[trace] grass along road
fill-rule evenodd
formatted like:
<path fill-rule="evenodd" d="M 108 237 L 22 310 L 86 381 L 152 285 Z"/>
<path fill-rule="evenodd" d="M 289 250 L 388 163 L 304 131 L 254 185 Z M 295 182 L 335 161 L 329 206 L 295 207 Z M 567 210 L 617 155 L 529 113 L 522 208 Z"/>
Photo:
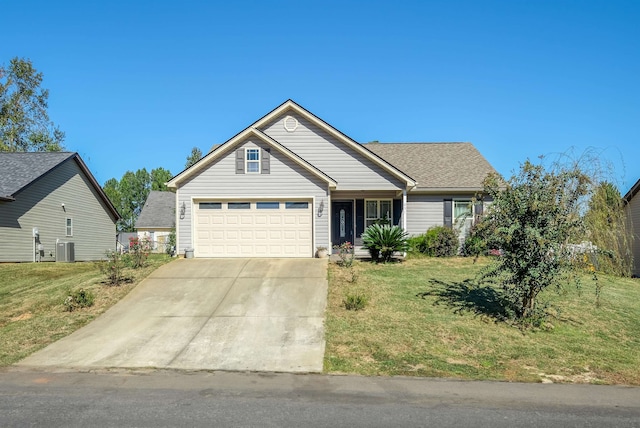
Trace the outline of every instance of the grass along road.
<path fill-rule="evenodd" d="M 123 297 L 143 279 L 159 266 L 171 260 L 168 256 L 154 254 L 149 257 L 147 265 L 139 270 L 126 269 L 125 275 L 131 277 L 131 281 L 118 286 L 104 285 L 105 277 L 100 271 L 98 263 L 87 262 L 77 263 L 12 263 L 0 264 L 0 367 L 12 364 L 32 353 L 69 334 L 83 326 L 101 314 Z M 92 291 L 95 295 L 95 301 L 93 306 L 70 312 L 65 311 L 63 303 L 69 292 L 81 289 Z"/>
<path fill-rule="evenodd" d="M 546 290 L 539 299 L 551 305 L 547 328 L 523 331 L 499 320 L 499 289 L 489 287 L 474 288 L 463 281 L 471 278 L 489 261 L 484 259 L 475 264 L 468 258 L 413 258 L 402 263 L 376 264 L 355 261 L 353 272 L 330 263 L 326 334 L 325 371 L 331 373 L 349 373 L 365 375 L 406 375 L 533 382 L 566 382 L 640 385 L 640 281 L 600 275 L 598 280 L 603 287 L 598 308 L 595 303 L 595 283 L 585 275 L 580 290 L 568 285 L 561 292 Z M 346 311 L 343 302 L 345 294 L 365 293 L 370 300 L 363 311 Z"/>

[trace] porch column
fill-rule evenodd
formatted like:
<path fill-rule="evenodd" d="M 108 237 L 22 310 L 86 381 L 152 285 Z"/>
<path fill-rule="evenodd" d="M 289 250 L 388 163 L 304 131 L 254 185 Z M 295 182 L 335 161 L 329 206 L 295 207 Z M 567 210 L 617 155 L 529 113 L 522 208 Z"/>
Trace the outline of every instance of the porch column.
<path fill-rule="evenodd" d="M 402 200 L 402 227 L 406 232 L 407 226 L 407 220 L 406 216 L 407 204 L 407 193 L 406 189 L 403 189 Z"/>
<path fill-rule="evenodd" d="M 407 192 L 406 187 L 404 190 L 403 188 L 402 201 L 402 227 L 405 232 L 406 232 L 407 228 L 407 197 Z M 406 250 L 404 253 L 403 251 L 403 257 L 407 256 Z"/>

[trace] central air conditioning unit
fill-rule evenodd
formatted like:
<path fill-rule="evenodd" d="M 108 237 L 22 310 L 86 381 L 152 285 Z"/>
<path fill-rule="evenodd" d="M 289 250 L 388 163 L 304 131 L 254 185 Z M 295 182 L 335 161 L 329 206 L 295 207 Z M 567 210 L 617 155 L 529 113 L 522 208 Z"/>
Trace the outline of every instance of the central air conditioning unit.
<path fill-rule="evenodd" d="M 74 242 L 58 242 L 56 245 L 56 262 L 75 262 L 75 255 Z"/>

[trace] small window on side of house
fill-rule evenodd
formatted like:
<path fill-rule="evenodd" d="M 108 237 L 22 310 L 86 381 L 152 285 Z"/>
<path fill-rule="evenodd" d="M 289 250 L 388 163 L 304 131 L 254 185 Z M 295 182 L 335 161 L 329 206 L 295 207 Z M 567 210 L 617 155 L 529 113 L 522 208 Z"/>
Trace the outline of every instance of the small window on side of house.
<path fill-rule="evenodd" d="M 66 218 L 66 236 L 73 236 L 73 223 L 72 218 Z"/>

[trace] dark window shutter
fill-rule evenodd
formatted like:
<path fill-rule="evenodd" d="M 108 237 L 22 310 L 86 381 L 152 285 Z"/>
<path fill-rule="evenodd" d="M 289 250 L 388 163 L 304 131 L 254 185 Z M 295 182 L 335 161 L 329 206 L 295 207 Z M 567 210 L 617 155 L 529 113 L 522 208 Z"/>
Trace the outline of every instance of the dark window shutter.
<path fill-rule="evenodd" d="M 261 173 L 264 174 L 270 174 L 270 148 L 266 148 L 261 150 Z"/>
<path fill-rule="evenodd" d="M 444 199 L 444 226 L 451 227 L 453 226 L 452 217 L 452 200 L 450 199 Z"/>
<path fill-rule="evenodd" d="M 479 221 L 482 218 L 483 214 L 483 202 L 481 201 L 477 201 L 474 208 L 475 210 L 475 221 Z"/>
<path fill-rule="evenodd" d="M 356 237 L 360 237 L 364 231 L 365 220 L 364 215 L 364 199 L 358 199 L 355 201 L 356 213 Z"/>
<path fill-rule="evenodd" d="M 236 150 L 236 174 L 244 174 L 245 172 L 244 157 L 244 153 L 245 153 L 244 149 L 241 148 Z"/>
<path fill-rule="evenodd" d="M 399 225 L 402 211 L 402 200 L 400 199 L 394 199 L 392 203 L 393 205 L 393 225 Z"/>

